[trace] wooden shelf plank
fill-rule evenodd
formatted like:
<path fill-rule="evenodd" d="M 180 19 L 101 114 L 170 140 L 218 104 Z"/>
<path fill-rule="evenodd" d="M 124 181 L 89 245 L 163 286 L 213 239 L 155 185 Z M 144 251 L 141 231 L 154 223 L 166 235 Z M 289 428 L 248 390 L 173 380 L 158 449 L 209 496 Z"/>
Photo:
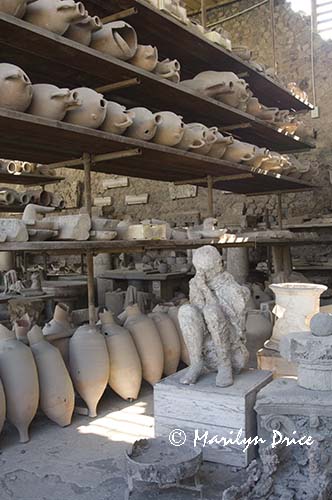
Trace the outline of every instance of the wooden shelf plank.
<path fill-rule="evenodd" d="M 114 12 L 134 7 L 138 10 L 137 14 L 131 16 L 125 20 L 137 30 L 139 44 L 156 45 L 161 58 L 179 59 L 182 67 L 182 79 L 191 78 L 200 72 L 208 70 L 225 71 L 231 71 L 237 74 L 248 73 L 245 77 L 255 95 L 267 106 L 283 109 L 293 109 L 297 111 L 307 111 L 313 109 L 313 106 L 298 99 L 279 83 L 261 73 L 235 55 L 223 48 L 211 42 L 173 17 L 155 8 L 149 3 L 143 0 L 86 0 L 85 5 L 89 12 L 104 17 Z"/>
<path fill-rule="evenodd" d="M 88 86 L 93 88 L 137 77 L 142 84 L 110 93 L 107 97 L 124 103 L 128 106 L 145 105 L 155 111 L 168 110 L 181 114 L 186 122 L 200 121 L 208 126 L 226 127 L 247 123 L 247 128 L 238 128 L 231 133 L 245 141 L 280 152 L 299 152 L 312 148 L 315 144 L 310 144 L 280 132 L 273 126 L 248 114 L 209 98 L 205 98 L 182 86 L 175 84 L 127 63 L 109 56 L 10 16 L 0 13 L 0 60 L 17 64 L 25 70 L 34 83 L 48 82 L 56 85 L 68 87 Z"/>
<path fill-rule="evenodd" d="M 63 180 L 63 177 L 43 175 L 39 174 L 27 174 L 15 175 L 8 173 L 4 172 L 0 172 L 0 183 L 20 185 L 38 185 L 43 186 L 48 184 L 57 183 Z"/>
<path fill-rule="evenodd" d="M 94 171 L 124 175 L 162 181 L 186 181 L 208 175 L 217 177 L 223 175 L 227 176 L 250 172 L 254 176 L 246 181 L 230 180 L 218 183 L 218 189 L 244 194 L 277 191 L 301 191 L 314 188 L 312 184 L 300 181 L 271 172 L 261 171 L 257 172 L 244 165 L 237 164 L 211 158 L 159 145 L 65 123 L 0 108 L 0 149 L 4 157 L 14 157 L 18 159 L 35 162 L 50 163 L 78 158 L 85 152 L 93 154 L 106 153 L 136 148 L 141 149 L 142 155 L 128 157 L 112 161 L 98 163 L 92 167 Z M 82 164 L 76 168 L 83 169 Z"/>

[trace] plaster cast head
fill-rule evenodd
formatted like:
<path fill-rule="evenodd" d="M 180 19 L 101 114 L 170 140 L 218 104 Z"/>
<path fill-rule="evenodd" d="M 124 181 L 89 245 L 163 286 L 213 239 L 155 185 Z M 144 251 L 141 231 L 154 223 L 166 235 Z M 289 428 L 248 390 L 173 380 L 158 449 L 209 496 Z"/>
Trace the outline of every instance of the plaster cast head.
<path fill-rule="evenodd" d="M 223 268 L 222 258 L 218 250 L 214 247 L 210 245 L 206 245 L 194 251 L 193 256 L 193 264 L 197 272 L 205 274 L 205 276 L 210 278 L 222 272 Z"/>

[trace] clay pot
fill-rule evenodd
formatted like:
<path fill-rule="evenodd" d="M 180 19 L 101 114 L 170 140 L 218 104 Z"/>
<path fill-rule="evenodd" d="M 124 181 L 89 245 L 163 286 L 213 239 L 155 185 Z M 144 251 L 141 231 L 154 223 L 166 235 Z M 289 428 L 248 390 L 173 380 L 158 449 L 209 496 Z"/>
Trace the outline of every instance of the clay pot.
<path fill-rule="evenodd" d="M 158 62 L 154 70 L 154 74 L 155 73 L 159 76 L 165 79 L 167 79 L 175 83 L 179 83 L 180 81 L 180 72 L 181 66 L 179 62 L 180 61 L 175 60 L 165 59 L 164 61 Z"/>
<path fill-rule="evenodd" d="M 4 63 L 0 63 L 0 107 L 23 112 L 28 108 L 31 102 L 33 92 L 31 82 L 26 73 L 20 67 L 10 64 Z"/>
<path fill-rule="evenodd" d="M 167 376 L 174 374 L 177 370 L 180 361 L 181 349 L 180 339 L 175 326 L 171 318 L 166 313 L 160 312 L 154 312 L 148 315 L 152 318 L 158 330 L 162 342 L 164 355 L 164 368 L 163 373 Z"/>
<path fill-rule="evenodd" d="M 27 313 L 20 319 L 15 321 L 14 324 L 14 329 L 17 340 L 21 341 L 22 342 L 27 345 L 29 344 L 27 336 L 27 334 L 31 327 L 31 322 L 29 317 Z"/>
<path fill-rule="evenodd" d="M 183 117 L 171 112 L 166 111 L 157 113 L 157 115 L 159 118 L 157 130 L 153 140 L 157 144 L 169 146 L 174 146 L 178 144 L 181 140 L 183 136 L 184 132 L 184 128 Z"/>
<path fill-rule="evenodd" d="M 207 129 L 204 125 L 196 123 L 191 123 L 189 124 L 185 124 L 184 129 L 184 133 L 182 139 L 178 145 L 177 143 L 177 148 L 187 151 L 190 150 L 196 150 L 201 148 L 205 146 L 206 141 Z"/>
<path fill-rule="evenodd" d="M 177 330 L 178 336 L 179 336 L 181 351 L 180 358 L 182 362 L 186 364 L 188 367 L 190 364 L 190 359 L 187 347 L 185 343 L 180 325 L 178 318 L 179 307 L 173 306 L 168 309 L 168 314 L 172 320 Z"/>
<path fill-rule="evenodd" d="M 245 163 L 247 163 L 256 168 L 264 168 L 264 163 L 269 157 L 270 153 L 268 149 L 264 148 L 256 148 L 255 153 L 255 155 L 253 159 Z"/>
<path fill-rule="evenodd" d="M 270 311 L 263 312 L 260 310 L 248 310 L 246 314 L 246 346 L 249 352 L 249 359 L 248 368 L 257 368 L 257 354 L 258 350 L 264 347 L 264 343 L 271 337 L 273 325 L 272 314 Z"/>
<path fill-rule="evenodd" d="M 67 368 L 69 371 L 69 343 L 70 339 L 69 337 L 65 338 L 62 338 L 49 341 L 48 337 L 44 337 L 51 345 L 58 349 Z"/>
<path fill-rule="evenodd" d="M 140 389 L 142 381 L 142 369 L 140 359 L 135 344 L 129 331 L 115 323 L 111 312 L 107 311 L 99 315 L 102 323 L 102 333 L 104 334 L 108 350 L 110 366 L 109 383 L 110 386 L 122 399 L 131 401 L 137 399 Z"/>
<path fill-rule="evenodd" d="M 229 145 L 233 144 L 233 137 L 229 136 L 225 137 L 218 131 L 216 133 L 216 141 L 212 144 L 210 149 L 208 153 L 207 154 L 208 156 L 220 159 L 223 158 L 224 155 Z"/>
<path fill-rule="evenodd" d="M 141 107 L 137 107 L 130 110 L 134 115 L 133 119 L 133 123 L 128 129 L 126 133 L 127 136 L 137 139 L 149 141 L 156 135 L 157 127 L 161 121 L 159 114 L 154 114 L 146 108 Z"/>
<path fill-rule="evenodd" d="M 40 392 L 40 408 L 48 418 L 62 427 L 70 425 L 72 416 L 74 409 L 75 398 L 73 385 L 62 357 L 58 349 L 43 339 L 42 329 L 38 326 L 34 326 L 28 333 L 28 337 L 31 349 L 36 363 L 38 373 Z"/>
<path fill-rule="evenodd" d="M 28 3 L 32 3 L 30 2 L 36 0 L 4 0 L 0 0 L 0 12 L 3 12 L 10 15 L 20 18 L 22 18 L 25 13 L 26 9 Z"/>
<path fill-rule="evenodd" d="M 2 189 L 4 190 L 0 190 L 0 204 L 11 205 L 15 203 L 16 199 L 15 195 L 13 191 L 9 189 Z"/>
<path fill-rule="evenodd" d="M 91 89 L 84 87 L 74 89 L 75 95 L 82 105 L 78 108 L 69 110 L 65 117 L 65 121 L 69 123 L 86 127 L 96 129 L 100 127 L 105 120 L 107 107 L 107 103 L 102 94 L 100 94 Z"/>
<path fill-rule="evenodd" d="M 87 405 L 90 417 L 97 417 L 96 411 L 98 403 L 102 396 L 108 383 L 109 375 L 109 360 L 107 348 L 104 338 L 95 328 L 89 325 L 84 325 L 79 327 L 71 338 L 69 346 L 70 360 L 70 372 L 75 388 Z"/>
<path fill-rule="evenodd" d="M 164 366 L 164 359 L 163 346 L 157 329 L 152 319 L 147 316 L 142 314 L 137 304 L 126 307 L 127 318 L 124 326 L 130 331 L 136 346 L 141 361 L 142 367 L 143 379 L 152 385 L 158 382 L 162 377 Z"/>
<path fill-rule="evenodd" d="M 57 34 L 63 35 L 69 27 L 71 23 L 77 22 L 87 17 L 87 12 L 82 2 L 75 3 L 74 0 L 38 0 L 28 5 L 24 19 L 33 24 Z"/>
<path fill-rule="evenodd" d="M 223 157 L 224 160 L 236 163 L 247 162 L 253 160 L 255 156 L 256 152 L 256 146 L 236 140 L 234 140 L 233 143 L 228 146 Z"/>
<path fill-rule="evenodd" d="M 7 413 L 7 418 L 17 429 L 22 443 L 29 441 L 28 429 L 30 424 L 36 413 L 38 407 L 39 393 L 38 375 L 34 359 L 30 348 L 17 340 L 14 333 L 0 325 L 0 377 L 2 381 L 6 397 Z"/>
<path fill-rule="evenodd" d="M 247 102 L 246 112 L 253 115 L 254 116 L 259 116 L 262 110 L 262 106 L 259 101 L 258 98 L 254 97 L 250 97 L 248 101 Z"/>
<path fill-rule="evenodd" d="M 123 21 L 116 21 L 105 24 L 99 31 L 92 34 L 91 47 L 95 49 L 113 56 L 122 60 L 128 60 L 134 57 L 137 49 L 137 36 L 135 30 L 130 25 Z"/>
<path fill-rule="evenodd" d="M 205 134 L 205 143 L 202 147 L 195 148 L 195 153 L 202 155 L 207 155 L 210 151 L 214 143 L 215 144 L 217 140 L 217 135 L 218 131 L 217 127 L 211 127 L 209 128 L 204 126 Z"/>
<path fill-rule="evenodd" d="M 90 45 L 92 38 L 92 33 L 97 31 L 101 29 L 103 25 L 99 17 L 97 16 L 92 16 L 88 15 L 85 19 L 82 19 L 79 23 L 71 24 L 68 29 L 65 33 L 65 37 L 82 44 L 86 46 Z"/>
<path fill-rule="evenodd" d="M 43 329 L 43 334 L 45 338 L 49 341 L 53 341 L 59 339 L 70 337 L 73 335 L 73 328 L 70 323 L 70 307 L 63 303 L 58 303 L 55 308 L 53 318 L 50 322 L 46 323 Z"/>
<path fill-rule="evenodd" d="M 78 108 L 81 104 L 78 98 L 77 92 L 66 89 L 61 89 L 53 85 L 45 84 L 35 84 L 33 87 L 33 98 L 30 106 L 27 111 L 30 114 L 61 121 L 69 110 Z"/>
<path fill-rule="evenodd" d="M 4 390 L 3 385 L 0 378 L 0 435 L 5 421 L 6 413 L 6 402 Z"/>
<path fill-rule="evenodd" d="M 100 129 L 114 134 L 121 135 L 132 125 L 135 114 L 133 111 L 127 111 L 125 107 L 115 102 L 107 101 L 106 117 Z"/>
<path fill-rule="evenodd" d="M 148 46 L 142 45 L 138 45 L 137 50 L 133 58 L 129 62 L 134 65 L 138 67 L 147 71 L 152 72 L 156 68 L 158 61 L 158 52 L 157 48 L 150 45 Z"/>
<path fill-rule="evenodd" d="M 276 121 L 279 110 L 278 108 L 268 108 L 264 106 L 262 106 L 260 112 L 256 115 L 257 117 L 258 118 L 264 121 L 266 121 L 270 123 L 274 123 Z"/>

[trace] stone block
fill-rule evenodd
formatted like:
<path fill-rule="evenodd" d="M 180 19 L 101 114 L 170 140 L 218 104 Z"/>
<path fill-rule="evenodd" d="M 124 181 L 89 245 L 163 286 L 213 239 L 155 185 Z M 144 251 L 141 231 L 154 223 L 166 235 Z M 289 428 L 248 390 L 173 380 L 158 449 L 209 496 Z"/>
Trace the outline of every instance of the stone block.
<path fill-rule="evenodd" d="M 147 193 L 139 195 L 129 195 L 125 196 L 125 204 L 131 206 L 129 205 L 134 205 L 147 204 L 149 199 L 149 194 Z"/>
<path fill-rule="evenodd" d="M 246 443 L 241 441 L 256 437 L 256 416 L 254 409 L 257 392 L 272 380 L 272 376 L 270 372 L 254 370 L 246 371 L 235 377 L 233 386 L 222 388 L 215 386 L 215 373 L 210 373 L 201 377 L 197 384 L 189 386 L 182 385 L 179 380 L 183 377 L 184 371 L 179 372 L 165 379 L 154 386 L 155 435 L 168 438 L 173 430 L 178 429 L 183 431 L 186 435 L 186 443 L 191 446 L 195 446 L 195 432 L 201 437 L 207 432 L 207 442 L 214 437 L 235 440 L 239 434 L 239 443 L 226 445 L 223 439 L 220 444 L 206 444 L 203 448 L 203 454 L 204 460 L 233 466 L 246 467 L 255 456 L 256 448 L 253 443 L 245 451 Z M 197 446 L 202 446 L 205 441 L 197 441 Z"/>

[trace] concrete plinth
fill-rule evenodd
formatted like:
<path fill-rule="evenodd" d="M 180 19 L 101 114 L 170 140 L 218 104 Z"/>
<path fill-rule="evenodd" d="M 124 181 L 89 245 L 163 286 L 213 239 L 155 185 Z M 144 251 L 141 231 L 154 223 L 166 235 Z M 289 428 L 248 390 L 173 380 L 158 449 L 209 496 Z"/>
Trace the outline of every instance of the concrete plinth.
<path fill-rule="evenodd" d="M 263 348 L 258 351 L 257 356 L 257 360 L 258 368 L 262 370 L 268 370 L 272 372 L 274 379 L 285 377 L 297 377 L 297 368 L 296 364 L 289 361 L 281 357 L 280 352 L 270 349 Z"/>
<path fill-rule="evenodd" d="M 272 376 L 270 372 L 254 370 L 246 371 L 235 377 L 234 384 L 226 388 L 220 388 L 215 385 L 216 374 L 212 373 L 202 376 L 196 385 L 186 386 L 179 383 L 185 371 L 179 372 L 167 378 L 154 386 L 155 435 L 169 438 L 174 440 L 174 445 L 178 445 L 185 439 L 186 444 L 192 446 L 203 446 L 203 458 L 207 461 L 242 467 L 246 467 L 256 455 L 256 448 L 253 443 L 245 450 L 247 442 L 242 441 L 257 436 L 256 421 L 256 415 L 254 409 L 257 392 L 272 380 Z M 216 436 L 219 442 L 208 443 Z M 231 439 L 233 443 L 227 443 L 224 441 Z M 238 434 L 238 440 L 234 444 Z"/>

